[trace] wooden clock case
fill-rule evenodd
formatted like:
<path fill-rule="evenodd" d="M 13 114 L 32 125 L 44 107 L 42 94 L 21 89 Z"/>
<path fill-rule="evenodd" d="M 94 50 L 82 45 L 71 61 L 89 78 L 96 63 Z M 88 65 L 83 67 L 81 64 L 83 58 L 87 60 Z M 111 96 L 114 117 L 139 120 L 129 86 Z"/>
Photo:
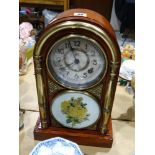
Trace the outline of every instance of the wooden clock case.
<path fill-rule="evenodd" d="M 58 136 L 70 139 L 79 144 L 86 145 L 104 147 L 111 147 L 113 139 L 112 132 L 111 112 L 115 93 L 118 77 L 121 60 L 120 52 L 118 44 L 113 30 L 108 21 L 104 17 L 97 13 L 93 11 L 85 9 L 71 9 L 60 14 L 53 20 L 50 23 L 40 37 L 36 44 L 33 59 L 34 57 L 34 62 L 38 100 L 40 115 L 35 127 L 34 132 L 34 139 L 38 140 L 42 140 Z M 72 90 L 63 86 L 59 84 L 50 76 L 48 72 L 46 63 L 49 50 L 54 43 L 61 38 L 70 34 L 74 34 L 83 35 L 89 37 L 93 39 L 100 44 L 100 46 L 104 49 L 107 60 L 107 69 L 105 74 L 102 80 L 96 85 L 92 87 L 81 91 L 87 92 L 94 96 L 98 101 L 100 105 L 101 111 L 101 115 L 99 119 L 95 124 L 88 128 L 82 129 L 71 129 L 64 127 L 57 122 L 55 120 L 50 113 L 50 104 L 54 96 L 64 90 Z"/>

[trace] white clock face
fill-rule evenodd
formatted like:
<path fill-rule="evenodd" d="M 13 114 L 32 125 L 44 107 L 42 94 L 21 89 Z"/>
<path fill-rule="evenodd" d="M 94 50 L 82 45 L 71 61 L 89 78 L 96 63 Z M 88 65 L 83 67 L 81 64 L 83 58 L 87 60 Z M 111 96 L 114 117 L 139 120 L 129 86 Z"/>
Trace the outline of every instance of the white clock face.
<path fill-rule="evenodd" d="M 106 58 L 103 50 L 96 41 L 84 36 L 74 35 L 70 35 L 68 36 L 63 38 L 55 43 L 50 50 L 48 55 L 47 62 L 48 68 L 50 73 L 54 79 L 62 85 L 69 88 L 78 89 L 84 89 L 92 86 L 98 83 L 103 77 L 105 73 L 106 69 Z"/>

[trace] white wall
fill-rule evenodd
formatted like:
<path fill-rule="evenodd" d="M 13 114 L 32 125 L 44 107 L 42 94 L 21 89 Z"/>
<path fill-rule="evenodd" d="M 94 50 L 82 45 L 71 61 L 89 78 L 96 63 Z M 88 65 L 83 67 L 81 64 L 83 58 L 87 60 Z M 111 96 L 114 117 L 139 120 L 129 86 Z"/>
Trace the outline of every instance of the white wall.
<path fill-rule="evenodd" d="M 115 13 L 114 6 L 115 0 L 113 2 L 113 6 L 112 10 L 110 23 L 115 31 L 119 31 L 120 27 L 120 22 L 117 18 Z"/>

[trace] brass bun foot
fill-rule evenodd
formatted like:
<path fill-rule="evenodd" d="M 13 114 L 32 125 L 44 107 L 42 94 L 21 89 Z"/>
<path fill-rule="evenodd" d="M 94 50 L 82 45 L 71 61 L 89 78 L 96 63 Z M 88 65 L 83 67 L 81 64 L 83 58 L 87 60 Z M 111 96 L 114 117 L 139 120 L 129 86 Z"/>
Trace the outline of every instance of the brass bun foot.
<path fill-rule="evenodd" d="M 38 119 L 38 120 L 35 127 L 34 132 L 34 139 L 37 140 L 45 140 L 54 137 L 62 137 L 70 140 L 78 144 L 79 145 L 84 145 L 91 146 L 102 147 L 111 148 L 113 140 L 112 131 L 112 124 L 111 119 L 110 119 L 108 127 L 108 131 L 107 131 L 106 135 L 102 134 L 98 131 L 89 130 L 85 129 L 76 130 L 74 129 L 62 128 L 54 127 L 50 127 L 46 129 L 42 129 L 41 126 L 40 119 Z"/>
<path fill-rule="evenodd" d="M 104 125 L 104 126 L 100 128 L 100 132 L 104 135 L 107 135 L 108 133 L 108 127 Z"/>

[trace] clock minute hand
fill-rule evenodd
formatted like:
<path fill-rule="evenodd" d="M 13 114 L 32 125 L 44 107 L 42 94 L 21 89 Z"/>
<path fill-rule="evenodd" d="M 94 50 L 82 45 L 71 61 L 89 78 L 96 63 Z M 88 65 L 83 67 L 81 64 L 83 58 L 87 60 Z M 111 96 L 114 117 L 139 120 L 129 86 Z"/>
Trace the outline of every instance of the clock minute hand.
<path fill-rule="evenodd" d="M 74 49 L 71 44 L 70 40 L 68 41 L 70 49 L 75 59 L 76 59 L 74 51 Z"/>
<path fill-rule="evenodd" d="M 71 44 L 70 40 L 68 40 L 69 45 L 74 58 L 74 62 L 75 64 L 79 64 L 80 63 L 79 59 L 76 58 L 74 51 L 74 49 Z"/>
<path fill-rule="evenodd" d="M 70 40 L 68 40 L 69 46 L 72 52 L 74 50 L 71 44 Z"/>

